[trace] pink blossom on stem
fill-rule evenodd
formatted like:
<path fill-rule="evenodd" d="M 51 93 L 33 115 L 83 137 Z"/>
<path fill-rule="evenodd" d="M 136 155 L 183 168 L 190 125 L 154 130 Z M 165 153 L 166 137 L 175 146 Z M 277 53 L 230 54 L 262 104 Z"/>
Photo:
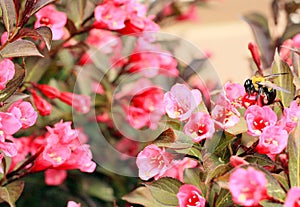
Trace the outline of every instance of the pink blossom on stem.
<path fill-rule="evenodd" d="M 294 128 L 295 128 L 297 124 L 299 119 L 300 119 L 300 107 L 297 101 L 293 101 L 290 103 L 290 107 L 284 109 L 283 115 L 282 116 L 280 120 L 279 120 L 277 124 L 283 127 L 288 133 L 292 132 Z"/>
<path fill-rule="evenodd" d="M 214 121 L 216 125 L 216 129 L 218 127 L 223 129 L 227 129 L 234 126 L 235 125 L 239 122 L 240 118 L 240 114 L 238 111 L 224 95 L 221 95 L 218 99 L 213 109 L 212 108 L 211 116 Z"/>
<path fill-rule="evenodd" d="M 226 98 L 235 106 L 238 107 L 240 107 L 242 103 L 242 97 L 244 96 L 245 92 L 245 91 L 244 87 L 240 84 L 236 83 L 232 83 L 228 81 L 229 82 L 226 82 L 223 88 L 224 88 Z"/>
<path fill-rule="evenodd" d="M 247 123 L 248 129 L 248 134 L 252 135 L 253 136 L 258 136 L 262 133 L 263 129 L 267 126 L 275 125 L 277 121 L 277 116 L 275 112 L 268 106 L 264 106 L 262 107 L 255 105 L 251 105 L 253 106 L 248 107 L 244 115 L 245 119 Z"/>
<path fill-rule="evenodd" d="M 55 186 L 59 185 L 63 183 L 67 176 L 67 172 L 68 171 L 64 170 L 49 169 L 45 171 L 45 183 L 50 186 Z"/>
<path fill-rule="evenodd" d="M 252 167 L 248 167 L 247 169 L 241 168 L 236 169 L 233 173 L 231 173 L 229 180 L 229 189 L 232 195 L 232 198 L 235 203 L 240 205 L 247 206 L 257 206 L 261 200 L 268 198 L 267 191 L 267 180 L 264 174 L 264 173 L 261 172 Z"/>
<path fill-rule="evenodd" d="M 173 158 L 172 154 L 168 152 L 166 152 L 164 148 L 160 148 L 155 145 L 151 144 L 144 148 L 137 156 L 136 163 L 139 170 L 139 177 L 143 180 L 148 180 L 153 177 L 156 176 L 160 176 L 164 174 L 172 165 L 171 165 Z"/>
<path fill-rule="evenodd" d="M 68 207 L 81 207 L 81 204 L 79 203 L 77 203 L 73 201 L 68 201 L 67 206 Z"/>
<path fill-rule="evenodd" d="M 200 195 L 202 194 L 200 190 L 195 186 L 190 184 L 183 184 L 179 189 L 179 191 L 176 196 L 177 196 L 179 203 L 179 207 L 204 207 L 206 202 L 204 197 Z"/>
<path fill-rule="evenodd" d="M 4 59 L 0 61 L 0 90 L 6 89 L 5 88 L 7 83 L 12 79 L 13 79 L 15 72 L 15 67 L 13 62 L 9 59 Z"/>
<path fill-rule="evenodd" d="M 64 35 L 65 34 L 64 29 L 64 27 L 67 22 L 67 15 L 63 12 L 57 11 L 55 7 L 52 5 L 48 5 L 37 12 L 35 15 L 37 19 L 34 26 L 36 28 L 43 26 L 46 26 L 50 28 L 52 32 L 53 36 L 52 38 L 53 40 L 57 40 L 61 39 Z"/>
<path fill-rule="evenodd" d="M 204 139 L 208 138 L 208 139 L 212 137 L 215 131 L 214 124 L 214 123 L 210 115 L 204 112 L 198 112 L 193 114 L 192 114 L 190 118 L 184 127 L 184 131 L 186 134 L 191 136 L 193 141 L 195 142 L 199 142 Z"/>
<path fill-rule="evenodd" d="M 300 48 L 300 33 L 297 34 L 292 38 L 293 42 L 293 46 L 297 48 Z"/>
<path fill-rule="evenodd" d="M 16 102 L 15 102 L 8 108 L 7 112 L 12 113 L 22 124 L 22 128 L 24 129 L 29 128 L 29 127 L 34 125 L 38 116 L 36 111 L 35 111 L 30 103 L 20 100 Z"/>
<path fill-rule="evenodd" d="M 288 192 L 287 197 L 283 206 L 284 207 L 299 207 L 300 205 L 300 187 L 292 187 Z"/>
<path fill-rule="evenodd" d="M 187 120 L 191 115 L 192 113 L 200 103 L 202 100 L 202 96 L 199 90 L 197 89 L 190 90 L 186 85 L 177 83 L 173 86 L 172 86 L 171 90 L 166 93 L 165 93 L 163 102 L 165 107 L 166 112 L 170 118 L 173 118 L 178 119 L 181 121 Z"/>
<path fill-rule="evenodd" d="M 286 130 L 285 130 L 280 126 L 276 126 L 272 125 L 274 126 L 266 126 L 261 134 L 259 138 L 259 143 L 256 149 L 259 153 L 266 154 L 270 154 L 274 155 L 280 153 L 286 148 L 288 140 L 288 134 Z"/>
<path fill-rule="evenodd" d="M 153 178 L 156 180 L 157 180 L 162 177 L 171 177 L 179 180 L 182 182 L 184 182 L 184 170 L 188 168 L 195 168 L 198 164 L 198 162 L 190 158 L 186 157 L 181 160 L 173 160 L 172 165 L 173 166 L 166 170 L 166 172 L 162 175 L 158 175 Z"/>

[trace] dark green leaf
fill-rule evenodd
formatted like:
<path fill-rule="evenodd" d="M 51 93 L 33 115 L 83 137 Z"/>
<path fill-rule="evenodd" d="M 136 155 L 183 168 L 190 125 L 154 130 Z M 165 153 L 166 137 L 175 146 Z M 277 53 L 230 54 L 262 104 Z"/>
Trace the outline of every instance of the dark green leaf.
<path fill-rule="evenodd" d="M 139 204 L 146 207 L 171 207 L 168 205 L 164 205 L 155 200 L 152 195 L 150 191 L 147 187 L 139 187 L 130 193 L 122 197 L 123 200 L 125 200 L 130 203 L 135 204 Z"/>
<path fill-rule="evenodd" d="M 211 139 L 207 139 L 204 146 L 207 150 L 207 152 L 211 153 L 215 152 L 216 147 L 217 147 L 220 142 L 221 138 L 223 138 L 223 131 L 216 131 Z"/>
<path fill-rule="evenodd" d="M 7 83 L 6 88 L 0 91 L 0 102 L 4 102 L 5 101 L 10 97 L 12 96 L 22 83 L 25 77 L 25 69 L 21 68 L 20 66 L 15 64 L 15 74 L 14 78 Z"/>
<path fill-rule="evenodd" d="M 222 189 L 220 193 L 218 194 L 217 199 L 215 205 L 217 207 L 232 207 L 233 205 L 232 197 L 230 192 L 228 191 L 230 190 Z"/>
<path fill-rule="evenodd" d="M 170 206 L 177 206 L 178 204 L 178 200 L 176 196 L 182 183 L 176 179 L 164 177 L 150 184 L 146 184 L 146 186 L 150 191 L 153 197 L 160 203 Z"/>
<path fill-rule="evenodd" d="M 290 92 L 291 93 L 283 92 L 285 91 L 276 90 L 277 92 L 277 98 L 279 98 L 284 106 L 284 107 L 288 107 L 290 103 L 293 99 L 295 94 L 295 87 L 292 81 L 290 80 L 293 80 L 293 76 L 290 68 L 288 64 L 280 59 L 280 57 L 277 51 L 276 50 L 274 58 L 274 62 L 272 64 L 272 73 L 274 74 L 283 73 L 287 73 L 279 76 L 274 79 L 274 83 L 278 86 Z"/>
<path fill-rule="evenodd" d="M 43 57 L 43 56 L 38 50 L 36 46 L 33 42 L 26 40 L 18 40 L 8 44 L 0 51 L 0 55 L 5 58 L 16 57 L 36 56 L 38 56 Z"/>
<path fill-rule="evenodd" d="M 40 35 L 43 39 L 43 41 L 44 41 L 46 45 L 48 50 L 52 49 L 51 48 L 52 36 L 52 32 L 50 28 L 45 26 L 43 26 L 36 29 L 36 30 Z"/>
<path fill-rule="evenodd" d="M 262 55 L 262 60 L 264 68 L 268 68 L 271 64 L 273 59 L 274 49 L 274 48 L 268 25 L 268 22 L 266 17 L 260 14 L 256 13 L 250 13 L 243 16 L 243 18 L 250 26 L 254 35 Z"/>
<path fill-rule="evenodd" d="M 19 180 L 4 186 L 6 187 L 0 187 L 0 199 L 1 199 L 7 203 L 8 203 L 10 207 L 15 207 L 15 202 L 17 201 L 21 194 L 23 190 L 24 186 L 24 182 Z"/>
<path fill-rule="evenodd" d="M 282 207 L 282 204 L 275 203 L 270 201 L 264 200 L 259 203 L 264 207 Z"/>
<path fill-rule="evenodd" d="M 275 177 L 276 180 L 280 183 L 283 188 L 287 191 L 289 190 L 288 180 L 287 175 L 283 172 L 284 173 L 277 174 L 273 173 L 272 176 Z"/>
<path fill-rule="evenodd" d="M 292 187 L 299 186 L 300 186 L 300 125 L 298 121 L 298 124 L 296 128 L 290 136 L 288 141 L 288 145 L 289 167 L 289 172 L 290 184 Z"/>
<path fill-rule="evenodd" d="M 2 11 L 2 15 L 4 24 L 9 35 L 11 33 L 13 29 L 16 22 L 16 11 L 14 3 L 14 1 L 10 0 L 1 0 L 0 3 L 0 4 Z"/>
<path fill-rule="evenodd" d="M 110 186 L 102 180 L 94 178 L 90 177 L 92 178 L 86 178 L 84 181 L 83 185 L 83 189 L 90 195 L 105 201 L 109 201 L 111 202 L 115 199 L 113 194 L 114 194 L 112 187 Z"/>

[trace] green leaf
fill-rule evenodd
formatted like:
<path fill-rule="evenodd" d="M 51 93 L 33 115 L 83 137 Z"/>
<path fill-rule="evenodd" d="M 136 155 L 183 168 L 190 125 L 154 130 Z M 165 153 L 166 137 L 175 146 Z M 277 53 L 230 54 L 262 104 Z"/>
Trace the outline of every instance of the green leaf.
<path fill-rule="evenodd" d="M 290 136 L 288 142 L 288 148 L 287 146 L 288 151 L 289 163 L 288 165 L 289 169 L 289 173 L 290 185 L 293 187 L 300 186 L 300 124 L 299 121 L 296 128 Z"/>
<path fill-rule="evenodd" d="M 57 0 L 39 0 L 31 11 L 30 16 L 37 12 L 39 10 L 47 5 L 56 1 Z"/>
<path fill-rule="evenodd" d="M 191 184 L 199 188 L 201 191 L 204 197 L 206 196 L 207 188 L 208 187 L 205 183 L 201 181 L 200 177 L 200 173 L 201 173 L 199 168 L 188 168 L 184 170 L 184 183 L 187 184 Z"/>
<path fill-rule="evenodd" d="M 273 173 L 272 176 L 275 177 L 276 180 L 280 183 L 283 188 L 284 186 L 284 188 L 287 192 L 289 189 L 288 180 L 287 175 L 283 172 L 279 174 L 277 174 Z"/>
<path fill-rule="evenodd" d="M 14 3 L 14 1 L 10 0 L 1 0 L 0 3 L 0 4 L 2 11 L 2 15 L 4 24 L 6 29 L 9 35 L 11 33 L 13 29 L 16 22 L 16 11 Z"/>
<path fill-rule="evenodd" d="M 277 94 L 277 96 L 281 101 L 284 106 L 284 107 L 288 107 L 290 103 L 293 99 L 295 94 L 295 87 L 292 81 L 290 80 L 293 80 L 293 76 L 290 68 L 288 64 L 280 59 L 280 57 L 277 51 L 276 50 L 274 58 L 274 62 L 272 64 L 272 72 L 273 74 L 284 73 L 288 73 L 277 77 L 274 79 L 274 83 L 278 86 L 290 92 L 291 93 L 283 92 L 285 91 L 276 90 Z"/>
<path fill-rule="evenodd" d="M 150 191 L 147 187 L 139 187 L 135 189 L 135 190 L 128 194 L 122 197 L 123 200 L 125 200 L 130 203 L 135 204 L 139 204 L 146 207 L 170 207 L 170 205 L 164 205 L 155 200 L 152 195 Z"/>
<path fill-rule="evenodd" d="M 264 207 L 282 207 L 282 204 L 275 203 L 265 200 L 261 201 L 260 204 Z"/>
<path fill-rule="evenodd" d="M 219 194 L 218 193 L 217 199 L 215 205 L 217 207 L 230 207 L 234 206 L 233 203 L 231 194 L 229 190 L 224 189 L 223 188 Z"/>
<path fill-rule="evenodd" d="M 176 196 L 177 192 L 178 194 L 179 189 L 182 184 L 181 182 L 177 180 L 172 178 L 165 177 L 163 178 L 162 178 L 149 184 L 146 184 L 146 186 L 150 191 L 155 200 L 157 200 L 159 203 L 170 206 L 177 206 L 178 204 L 178 200 Z"/>
<path fill-rule="evenodd" d="M 7 203 L 8 203 L 10 207 L 15 207 L 15 202 L 17 201 L 21 194 L 23 190 L 24 186 L 24 182 L 19 180 L 4 186 L 6 187 L 0 187 L 0 199 L 1 199 Z"/>
<path fill-rule="evenodd" d="M 43 56 L 38 50 L 35 44 L 32 42 L 28 40 L 18 40 L 7 44 L 0 52 L 0 55 L 5 58 L 16 57 L 37 56 L 43 57 Z"/>
<path fill-rule="evenodd" d="M 84 191 L 88 193 L 90 195 L 105 201 L 110 201 L 111 203 L 114 199 L 115 201 L 114 193 L 112 187 L 110 186 L 102 180 L 94 178 L 90 177 L 92 178 L 87 178 L 84 180 L 83 187 Z"/>
<path fill-rule="evenodd" d="M 25 69 L 20 66 L 16 64 L 15 65 L 15 75 L 13 79 L 8 82 L 5 89 L 1 90 L 0 91 L 0 102 L 3 102 L 7 100 L 11 95 L 15 93 L 15 92 L 23 82 L 23 81 L 25 77 Z"/>
<path fill-rule="evenodd" d="M 245 15 L 244 14 L 243 18 L 250 26 L 254 35 L 262 55 L 262 61 L 265 68 L 268 68 L 271 64 L 273 59 L 274 49 L 274 48 L 268 25 L 268 22 L 266 17 L 258 13 L 250 13 Z"/>
<path fill-rule="evenodd" d="M 293 37 L 297 34 L 300 33 L 300 24 L 291 24 L 293 25 L 289 25 L 288 28 L 287 26 L 282 36 L 281 37 L 281 43 L 285 42 L 284 41 Z"/>
<path fill-rule="evenodd" d="M 204 147 L 207 149 L 207 152 L 211 153 L 215 152 L 216 147 L 217 147 L 220 142 L 221 138 L 223 138 L 223 132 L 221 129 L 220 131 L 216 131 L 211 139 L 206 139 Z"/>
<path fill-rule="evenodd" d="M 36 32 L 39 33 L 46 45 L 48 50 L 52 49 L 51 48 L 52 38 L 52 32 L 50 28 L 45 26 L 43 26 L 38 28 L 37 27 Z"/>
<path fill-rule="evenodd" d="M 193 145 L 194 144 L 191 138 L 187 135 L 181 131 L 175 130 L 171 129 L 173 128 L 169 128 L 163 132 L 159 135 L 157 139 L 154 140 L 153 144 L 154 144 L 160 147 L 165 147 L 179 150 L 182 149 L 190 149 Z"/>

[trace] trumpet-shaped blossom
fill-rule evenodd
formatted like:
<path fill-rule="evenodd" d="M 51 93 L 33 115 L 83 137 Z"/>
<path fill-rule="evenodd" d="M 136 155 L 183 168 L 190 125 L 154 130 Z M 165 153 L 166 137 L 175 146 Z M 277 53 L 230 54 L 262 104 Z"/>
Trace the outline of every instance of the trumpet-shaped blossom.
<path fill-rule="evenodd" d="M 248 129 L 248 134 L 252 135 L 253 136 L 258 136 L 262 133 L 263 129 L 267 126 L 275 125 L 277 121 L 277 116 L 275 112 L 268 106 L 264 106 L 262 107 L 255 105 L 253 105 L 248 107 L 244 115 L 245 119 L 247 123 Z"/>
<path fill-rule="evenodd" d="M 56 10 L 56 8 L 52 5 L 48 5 L 37 12 L 35 15 L 37 19 L 34 26 L 36 28 L 43 26 L 46 26 L 50 28 L 52 32 L 52 38 L 53 40 L 57 40 L 61 39 L 64 35 L 65 34 L 64 27 L 66 25 L 67 21 L 67 15 L 64 13 Z"/>
<path fill-rule="evenodd" d="M 151 144 L 144 148 L 137 156 L 136 163 L 139 170 L 139 177 L 143 180 L 148 180 L 153 177 L 158 176 L 162 176 L 172 165 L 173 156 L 170 152 L 166 152 L 164 148 L 160 148 L 153 144 Z"/>
<path fill-rule="evenodd" d="M 283 206 L 284 207 L 299 207 L 300 205 L 300 187 L 293 187 L 288 191 L 287 196 L 287 197 Z"/>
<path fill-rule="evenodd" d="M 165 107 L 166 112 L 170 118 L 173 118 L 178 119 L 181 121 L 187 120 L 191 115 L 192 113 L 200 103 L 202 100 L 202 96 L 199 90 L 197 89 L 190 90 L 186 85 L 182 84 L 174 84 L 176 85 L 172 86 L 171 90 L 166 93 L 165 93 L 163 102 Z"/>
<path fill-rule="evenodd" d="M 263 200 L 267 198 L 268 197 L 267 192 L 267 180 L 264 174 L 264 173 L 261 172 L 252 167 L 248 167 L 247 169 L 241 168 L 236 169 L 233 173 L 231 173 L 229 180 L 229 189 L 232 195 L 232 198 L 235 203 L 240 205 L 247 206 L 257 206 L 261 200 Z"/>
<path fill-rule="evenodd" d="M 46 96 L 51 99 L 58 98 L 60 96 L 60 92 L 57 88 L 44 84 L 40 84 L 32 83 L 34 86 L 35 87 L 42 93 Z"/>
<path fill-rule="evenodd" d="M 21 100 L 16 102 L 15 102 L 8 108 L 7 112 L 9 112 L 13 114 L 21 123 L 22 124 L 22 128 L 26 129 L 35 124 L 37 117 L 37 112 L 35 111 L 34 110 L 32 106 L 29 102 L 26 102 Z"/>
<path fill-rule="evenodd" d="M 212 137 L 215 131 L 214 124 L 213 120 L 211 119 L 210 115 L 204 112 L 198 112 L 193 114 L 192 114 L 190 118 L 184 127 L 184 131 L 186 134 L 191 136 L 194 142 L 199 142 L 204 139 Z"/>
<path fill-rule="evenodd" d="M 217 127 L 224 129 L 226 129 L 232 127 L 238 123 L 240 119 L 240 114 L 238 111 L 224 95 L 221 95 L 218 99 L 213 109 L 212 108 L 211 116 L 215 123 Z"/>
<path fill-rule="evenodd" d="M 33 98 L 34 104 L 36 107 L 36 108 L 41 116 L 47 116 L 51 114 L 52 106 L 52 105 L 43 98 L 41 96 L 37 95 L 36 91 L 32 90 L 31 89 L 31 93 Z"/>
<path fill-rule="evenodd" d="M 286 130 L 285 130 L 280 126 L 268 126 L 266 127 L 265 127 L 262 133 L 259 138 L 259 143 L 256 149 L 257 149 L 258 152 L 264 154 L 272 154 L 272 155 L 281 153 L 286 147 L 287 146 L 288 138 L 288 134 Z"/>
<path fill-rule="evenodd" d="M 243 86 L 237 83 L 226 82 L 224 86 L 223 88 L 224 88 L 226 98 L 235 106 L 238 107 L 240 107 L 242 103 L 242 97 L 244 96 L 245 92 L 245 90 Z"/>
<path fill-rule="evenodd" d="M 182 182 L 184 182 L 184 170 L 188 168 L 195 168 L 198 164 L 198 162 L 190 158 L 186 157 L 181 160 L 173 160 L 172 165 L 172 167 L 166 170 L 166 171 L 163 175 L 155 176 L 154 179 L 157 180 L 162 177 L 171 177 L 179 180 Z"/>
<path fill-rule="evenodd" d="M 202 194 L 200 190 L 195 186 L 190 184 L 183 184 L 179 189 L 179 191 L 176 196 L 177 196 L 179 204 L 179 207 L 204 207 L 206 202 L 204 197 L 200 195 Z"/>
<path fill-rule="evenodd" d="M 5 89 L 7 82 L 14 78 L 15 71 L 15 67 L 13 62 L 9 59 L 2 59 L 4 60 L 0 61 L 0 90 L 1 90 Z"/>

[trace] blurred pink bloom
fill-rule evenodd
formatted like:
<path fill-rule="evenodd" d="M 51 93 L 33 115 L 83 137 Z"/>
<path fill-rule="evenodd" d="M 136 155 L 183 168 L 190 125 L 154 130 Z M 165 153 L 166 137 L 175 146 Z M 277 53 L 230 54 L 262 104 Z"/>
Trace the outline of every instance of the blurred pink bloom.
<path fill-rule="evenodd" d="M 29 128 L 29 127 L 34 125 L 36 121 L 38 115 L 36 111 L 33 108 L 31 104 L 31 103 L 20 100 L 16 102 L 15 102 L 8 108 L 7 112 L 9 112 L 13 114 L 22 124 L 22 128 L 24 129 Z"/>
<path fill-rule="evenodd" d="M 184 170 L 188 168 L 195 168 L 198 164 L 198 162 L 190 158 L 186 157 L 181 160 L 173 160 L 172 165 L 173 166 L 166 170 L 166 172 L 162 175 L 158 175 L 153 178 L 156 180 L 157 180 L 162 177 L 171 177 L 179 180 L 182 182 L 184 182 Z"/>
<path fill-rule="evenodd" d="M 97 94 L 104 95 L 105 93 L 105 91 L 103 87 L 100 83 L 96 82 L 92 82 L 91 88 L 92 86 L 92 92 L 96 93 Z"/>
<path fill-rule="evenodd" d="M 179 72 L 177 68 L 177 62 L 172 55 L 168 52 L 161 49 L 158 45 L 154 44 L 147 40 L 143 38 L 139 38 L 137 42 L 133 52 L 130 57 L 128 61 L 128 72 L 133 73 L 137 72 L 142 74 L 146 77 L 154 77 L 159 74 L 162 74 L 168 76 L 174 77 L 178 76 Z"/>
<path fill-rule="evenodd" d="M 199 112 L 192 114 L 190 118 L 184 127 L 184 131 L 186 134 L 191 136 L 194 142 L 199 142 L 204 139 L 208 138 L 208 139 L 212 137 L 215 131 L 214 124 L 214 123 L 210 115 L 204 112 Z"/>
<path fill-rule="evenodd" d="M 202 96 L 199 90 L 197 89 L 190 90 L 186 85 L 176 83 L 164 96 L 164 103 L 165 109 L 169 117 L 172 118 L 178 119 L 181 121 L 187 120 L 191 115 L 192 113 L 200 103 L 202 100 Z"/>
<path fill-rule="evenodd" d="M 292 38 L 293 42 L 293 47 L 300 48 L 300 33 L 299 33 Z"/>
<path fill-rule="evenodd" d="M 137 83 L 136 87 L 141 90 L 129 98 L 131 98 L 129 105 L 123 105 L 124 110 L 126 113 L 126 118 L 130 125 L 135 128 L 139 129 L 146 126 L 152 129 L 157 128 L 159 121 L 164 113 L 162 99 L 163 101 L 163 92 L 161 89 L 154 86 L 155 85 L 144 88 L 140 88 L 138 82 Z"/>
<path fill-rule="evenodd" d="M 64 35 L 64 27 L 67 22 L 67 15 L 64 13 L 56 10 L 56 8 L 52 5 L 48 5 L 37 12 L 35 15 L 37 19 L 34 26 L 36 28 L 43 26 L 48 26 L 51 30 L 53 35 L 52 39 L 54 40 L 58 40 L 62 38 Z"/>
<path fill-rule="evenodd" d="M 283 126 L 285 130 L 289 133 L 295 128 L 297 124 L 299 119 L 300 119 L 300 107 L 297 102 L 298 101 L 293 101 L 290 103 L 290 107 L 284 109 L 284 110 L 283 114 L 281 118 L 278 122 L 278 125 Z"/>
<path fill-rule="evenodd" d="M 8 33 L 7 32 L 3 32 L 1 36 L 1 45 L 4 45 L 5 43 L 8 39 Z"/>
<path fill-rule="evenodd" d="M 183 184 L 179 189 L 179 193 L 178 191 L 177 196 L 179 203 L 179 207 L 204 207 L 206 202 L 204 197 L 201 196 L 202 193 L 201 192 L 196 186 L 189 184 Z"/>
<path fill-rule="evenodd" d="M 68 201 L 67 206 L 68 207 L 81 207 L 81 204 L 79 203 L 77 203 L 73 201 Z"/>
<path fill-rule="evenodd" d="M 235 203 L 240 205 L 247 206 L 257 206 L 261 200 L 263 200 L 267 198 L 268 197 L 267 192 L 267 180 L 264 174 L 264 173 L 261 172 L 252 167 L 248 167 L 247 169 L 241 168 L 236 169 L 233 173 L 231 173 L 229 180 L 229 189 L 232 195 L 232 198 Z"/>
<path fill-rule="evenodd" d="M 47 116 L 51 114 L 52 106 L 52 105 L 43 98 L 41 96 L 37 95 L 36 91 L 32 89 L 31 92 L 33 99 L 34 104 L 36 107 L 36 108 L 41 116 Z"/>
<path fill-rule="evenodd" d="M 232 83 L 228 81 L 229 82 L 226 82 L 223 88 L 224 88 L 226 98 L 235 106 L 238 107 L 240 107 L 242 103 L 242 97 L 244 96 L 245 92 L 245 91 L 244 87 L 240 84 L 236 83 Z"/>
<path fill-rule="evenodd" d="M 137 156 L 136 163 L 139 170 L 139 177 L 143 180 L 148 180 L 153 177 L 162 175 L 172 166 L 171 164 L 173 159 L 173 155 L 170 153 L 165 151 L 165 149 L 160 148 L 155 145 L 151 144 L 144 148 Z"/>
<path fill-rule="evenodd" d="M 292 65 L 292 60 L 290 54 L 291 54 L 291 50 L 290 50 L 293 46 L 294 43 L 292 39 L 288 39 L 284 41 L 281 48 L 280 49 L 280 58 L 284 61 L 290 65 Z"/>
<path fill-rule="evenodd" d="M 188 10 L 181 14 L 177 17 L 177 20 L 182 21 L 191 21 L 196 22 L 200 19 L 199 18 L 197 10 L 198 7 L 195 5 L 193 4 L 189 6 Z"/>
<path fill-rule="evenodd" d="M 234 156 L 234 155 L 230 157 L 230 164 L 234 167 L 236 167 L 241 165 L 248 164 L 247 160 L 246 162 L 242 157 Z"/>
<path fill-rule="evenodd" d="M 67 171 L 65 170 L 59 170 L 51 169 L 47 169 L 45 172 L 45 183 L 50 186 L 55 186 L 59 185 L 63 183 L 67 176 Z"/>
<path fill-rule="evenodd" d="M 14 78 L 15 71 L 15 67 L 13 62 L 9 59 L 4 59 L 0 61 L 0 90 L 1 90 L 5 89 L 7 82 Z"/>
<path fill-rule="evenodd" d="M 299 207 L 300 205 L 300 187 L 292 187 L 288 192 L 287 197 L 283 206 L 284 207 Z"/>
<path fill-rule="evenodd" d="M 253 136 L 259 136 L 262 132 L 263 130 L 266 126 L 275 125 L 277 121 L 277 116 L 275 112 L 268 106 L 264 106 L 262 107 L 255 105 L 251 105 L 253 106 L 248 107 L 244 115 L 245 119 L 247 123 L 248 129 L 248 134 L 252 135 Z"/>
<path fill-rule="evenodd" d="M 61 92 L 59 97 L 58 98 L 63 102 L 71 106 L 77 111 L 84 114 L 88 113 L 90 110 L 91 101 L 91 97 L 89 96 L 84 95 L 76 94 L 69 92 Z"/>
<path fill-rule="evenodd" d="M 259 143 L 256 149 L 259 153 L 264 154 L 270 154 L 274 155 L 280 153 L 286 148 L 288 140 L 288 134 L 286 130 L 284 130 L 281 126 L 277 126 L 271 125 L 273 126 L 266 126 L 262 132 L 262 133 L 259 138 Z"/>
<path fill-rule="evenodd" d="M 117 142 L 116 147 L 116 148 L 121 154 L 121 159 L 125 160 L 131 157 L 136 157 L 136 156 L 138 153 L 139 148 L 138 142 L 135 141 L 131 139 L 127 138 L 122 138 L 121 140 Z"/>
<path fill-rule="evenodd" d="M 239 122 L 240 118 L 240 114 L 238 111 L 224 95 L 221 95 L 216 102 L 216 104 L 212 110 L 211 115 L 211 116 L 214 121 L 216 125 L 216 129 L 218 127 L 223 129 L 227 129 L 234 126 L 235 125 Z"/>

